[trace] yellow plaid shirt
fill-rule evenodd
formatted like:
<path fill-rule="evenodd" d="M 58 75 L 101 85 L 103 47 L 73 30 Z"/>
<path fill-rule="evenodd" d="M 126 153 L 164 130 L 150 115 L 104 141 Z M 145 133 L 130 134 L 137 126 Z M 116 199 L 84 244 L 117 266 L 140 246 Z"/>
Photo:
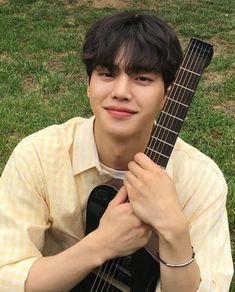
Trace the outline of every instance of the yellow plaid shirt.
<path fill-rule="evenodd" d="M 37 258 L 58 253 L 73 245 L 84 236 L 84 228 L 86 204 L 89 195 L 93 187 L 106 181 L 111 177 L 101 169 L 98 157 L 93 134 L 93 125 L 94 117 L 89 119 L 75 118 L 61 125 L 53 125 L 22 140 L 13 152 L 2 174 L 0 181 L 0 292 L 19 292 L 24 291 L 24 284 L 31 266 Z M 179 199 L 184 213 L 189 223 L 191 238 L 201 273 L 201 282 L 199 291 L 204 292 L 228 291 L 233 272 L 226 208 L 225 208 L 227 188 L 223 175 L 213 161 L 191 146 L 179 139 L 178 139 L 167 167 L 167 172 L 173 179 L 179 194 Z M 156 291 L 160 291 L 159 285 Z"/>

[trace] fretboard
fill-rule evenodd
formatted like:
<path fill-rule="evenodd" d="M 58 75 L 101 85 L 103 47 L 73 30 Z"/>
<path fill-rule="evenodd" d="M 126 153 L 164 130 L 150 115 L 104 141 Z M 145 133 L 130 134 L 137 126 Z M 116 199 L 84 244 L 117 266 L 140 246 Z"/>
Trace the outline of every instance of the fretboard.
<path fill-rule="evenodd" d="M 156 163 L 163 168 L 166 167 L 185 118 L 194 95 L 204 69 L 210 63 L 213 53 L 213 49 L 212 45 L 196 38 L 192 38 L 186 51 L 182 64 L 177 72 L 175 80 L 167 97 L 165 103 L 158 119 L 157 124 L 152 133 L 147 147 L 145 153 Z"/>

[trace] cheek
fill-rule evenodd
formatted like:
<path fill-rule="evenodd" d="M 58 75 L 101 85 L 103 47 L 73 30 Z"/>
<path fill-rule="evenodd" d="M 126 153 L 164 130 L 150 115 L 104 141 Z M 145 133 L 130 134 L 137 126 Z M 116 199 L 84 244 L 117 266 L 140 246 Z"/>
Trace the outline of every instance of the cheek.
<path fill-rule="evenodd" d="M 159 110 L 161 110 L 166 100 L 166 93 L 164 87 L 161 88 L 163 89 L 159 90 L 158 94 L 158 98 L 156 99 L 158 99 L 158 103 L 157 105 Z"/>
<path fill-rule="evenodd" d="M 163 92 L 159 92 L 159 94 L 156 94 L 156 92 L 152 94 L 151 98 L 149 98 L 149 101 L 148 106 L 151 112 L 152 111 L 154 110 L 157 111 L 161 110 L 164 104 L 166 99 L 164 94 Z"/>
<path fill-rule="evenodd" d="M 96 82 L 91 82 L 87 91 L 88 93 L 88 97 L 92 100 L 97 100 L 95 101 L 101 100 L 104 96 L 105 98 L 106 91 L 107 91 L 105 86 Z"/>

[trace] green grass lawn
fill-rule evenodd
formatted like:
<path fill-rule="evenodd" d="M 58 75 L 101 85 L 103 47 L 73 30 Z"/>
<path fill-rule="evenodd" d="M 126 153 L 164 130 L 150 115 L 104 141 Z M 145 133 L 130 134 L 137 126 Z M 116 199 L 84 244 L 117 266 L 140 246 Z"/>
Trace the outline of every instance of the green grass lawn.
<path fill-rule="evenodd" d="M 180 135 L 188 142 L 198 148 L 216 161 L 224 173 L 229 187 L 227 203 L 234 259 L 235 259 L 234 245 L 235 239 L 235 160 L 234 156 L 235 142 L 235 34 L 235 5 L 234 0 L 185 0 L 181 1 L 127 0 L 98 0 L 62 1 L 58 0 L 44 1 L 22 0 L 8 1 L 0 0 L 0 172 L 1 173 L 10 153 L 21 138 L 35 131 L 51 124 L 63 122 L 74 116 L 87 116 L 91 114 L 86 97 L 86 76 L 84 68 L 80 60 L 80 54 L 84 33 L 89 25 L 95 20 L 109 13 L 122 10 L 149 11 L 165 19 L 176 28 L 184 49 L 192 36 L 207 40 L 214 44 L 214 57 L 210 65 L 206 70 L 200 83 L 182 131 Z M 230 290 L 235 292 L 235 279 Z"/>

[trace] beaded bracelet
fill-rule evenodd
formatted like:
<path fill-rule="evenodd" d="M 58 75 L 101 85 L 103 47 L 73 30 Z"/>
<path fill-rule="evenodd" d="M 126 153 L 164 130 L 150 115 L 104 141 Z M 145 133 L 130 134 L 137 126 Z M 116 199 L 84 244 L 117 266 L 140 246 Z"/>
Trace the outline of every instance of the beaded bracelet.
<path fill-rule="evenodd" d="M 194 261 L 195 253 L 192 247 L 192 255 L 191 259 L 184 263 L 176 264 L 174 264 L 168 263 L 161 259 L 159 255 L 159 252 L 157 252 L 158 261 L 169 267 L 177 268 L 184 267 L 190 264 Z"/>

